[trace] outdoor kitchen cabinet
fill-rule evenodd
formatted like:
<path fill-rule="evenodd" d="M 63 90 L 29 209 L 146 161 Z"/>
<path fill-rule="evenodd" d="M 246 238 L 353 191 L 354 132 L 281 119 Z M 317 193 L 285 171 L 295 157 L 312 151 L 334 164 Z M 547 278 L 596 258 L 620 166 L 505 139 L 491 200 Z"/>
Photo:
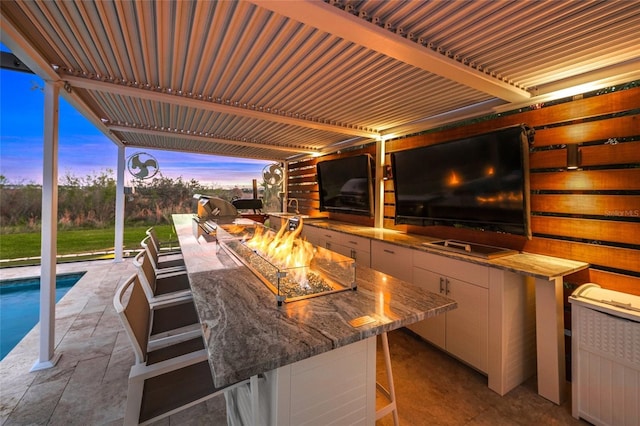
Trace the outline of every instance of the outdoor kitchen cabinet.
<path fill-rule="evenodd" d="M 445 293 L 448 279 L 450 297 L 459 303 L 460 319 L 450 315 L 440 320 L 440 324 L 426 330 L 420 326 L 411 328 L 423 338 L 448 351 L 487 375 L 488 387 L 500 395 L 504 395 L 537 372 L 539 394 L 557 404 L 561 403 L 565 394 L 565 388 L 562 301 L 562 281 L 565 276 L 589 267 L 587 263 L 522 252 L 490 258 L 446 251 L 433 247 L 434 239 L 396 232 L 379 232 L 363 231 L 359 225 L 350 229 L 345 224 L 324 220 L 321 225 L 307 226 L 307 236 L 315 244 L 326 247 L 328 230 L 370 238 L 371 268 L 440 293 L 440 278 L 442 278 Z M 455 338 L 451 328 L 466 331 L 465 324 L 471 328 L 478 327 L 483 331 L 472 336 L 481 343 L 474 347 L 462 338 Z M 481 357 L 466 356 L 470 349 L 481 353 Z"/>
<path fill-rule="evenodd" d="M 370 239 L 353 235 L 311 226 L 305 226 L 301 234 L 311 243 L 351 258 L 355 260 L 357 265 L 367 267 L 371 267 L 370 250 Z"/>
<path fill-rule="evenodd" d="M 536 372 L 536 358 L 535 287 L 532 279 L 514 272 L 489 266 L 478 261 L 431 253 L 415 249 L 412 259 L 413 283 L 433 292 L 440 293 L 458 302 L 457 316 L 451 311 L 434 321 L 430 319 L 408 326 L 412 330 L 425 339 L 440 347 L 457 358 L 487 375 L 489 388 L 501 395 L 505 394 Z"/>
<path fill-rule="evenodd" d="M 320 245 L 322 234 L 322 229 L 310 226 L 305 223 L 302 227 L 302 231 L 300 234 L 301 237 L 308 241 L 315 246 Z"/>
<path fill-rule="evenodd" d="M 277 216 L 271 215 L 269 217 L 269 228 L 277 232 L 280 228 L 281 227 L 283 222 L 282 221 L 283 219 Z"/>
<path fill-rule="evenodd" d="M 487 374 L 488 362 L 488 304 L 489 268 L 432 254 L 415 251 L 414 256 L 415 263 L 413 267 L 413 283 L 430 291 L 450 297 L 458 302 L 458 310 L 416 323 L 408 327 L 423 338 L 440 347 L 457 358 L 482 372 Z"/>
<path fill-rule="evenodd" d="M 326 244 L 328 240 L 326 234 L 332 235 L 336 232 L 332 231 L 328 231 L 324 229 L 315 227 L 309 226 L 305 224 L 301 232 L 301 236 L 313 245 L 321 247 L 326 248 Z"/>
<path fill-rule="evenodd" d="M 370 239 L 364 238 L 338 232 L 334 232 L 332 236 L 325 242 L 325 247 L 341 254 L 352 258 L 355 260 L 357 265 L 368 267 L 371 267 L 370 250 Z"/>
<path fill-rule="evenodd" d="M 438 293 L 442 277 L 445 296 L 447 280 L 449 284 L 449 297 L 458 302 L 460 318 L 450 315 L 440 320 L 440 325 L 409 327 L 423 338 L 442 348 L 487 375 L 488 387 L 500 395 L 504 395 L 537 372 L 538 394 L 557 404 L 561 404 L 565 396 L 566 381 L 564 367 L 565 358 L 562 307 L 562 283 L 565 276 L 587 268 L 587 263 L 523 252 L 489 258 L 442 250 L 433 245 L 434 239 L 429 237 L 422 238 L 397 232 L 364 232 L 360 226 L 354 226 L 351 230 L 344 224 L 325 220 L 320 224 L 303 228 L 303 232 L 312 243 L 324 247 L 330 239 L 326 235 L 349 234 L 370 239 L 371 268 Z M 469 343 L 465 334 L 466 330 L 476 330 Z M 475 355 L 467 355 L 471 349 Z"/>
<path fill-rule="evenodd" d="M 404 281 L 412 282 L 412 257 L 413 249 L 408 248 L 376 240 L 371 241 L 371 268 L 384 273 L 391 275 Z"/>

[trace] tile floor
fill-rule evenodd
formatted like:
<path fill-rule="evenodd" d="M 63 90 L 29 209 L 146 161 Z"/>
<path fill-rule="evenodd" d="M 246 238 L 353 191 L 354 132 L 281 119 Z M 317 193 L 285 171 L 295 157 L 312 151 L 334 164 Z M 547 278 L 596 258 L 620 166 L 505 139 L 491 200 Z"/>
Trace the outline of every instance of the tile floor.
<path fill-rule="evenodd" d="M 38 357 L 38 327 L 34 328 L 12 352 L 0 362 L 0 425 L 100 425 L 121 424 L 125 405 L 128 371 L 134 360 L 127 338 L 113 309 L 112 298 L 117 286 L 135 271 L 130 259 L 118 264 L 108 260 L 63 264 L 58 266 L 58 273 L 86 270 L 86 274 L 56 306 L 56 352 L 63 355 L 54 368 L 37 372 L 28 372 Z M 577 425 L 587 423 L 571 418 L 569 402 L 559 407 L 538 396 L 535 391 L 535 380 L 531 380 L 502 397 L 487 389 L 485 377 L 418 339 L 409 332 L 399 330 L 389 334 L 390 346 L 401 425 Z M 221 425 L 226 423 L 224 398 L 218 397 L 157 423 L 165 425 Z M 39 266 L 0 269 L 0 279 L 39 275 Z M 390 415 L 377 422 L 377 426 L 393 425 Z M 384 376 L 383 364 L 379 363 L 378 369 L 381 381 Z"/>

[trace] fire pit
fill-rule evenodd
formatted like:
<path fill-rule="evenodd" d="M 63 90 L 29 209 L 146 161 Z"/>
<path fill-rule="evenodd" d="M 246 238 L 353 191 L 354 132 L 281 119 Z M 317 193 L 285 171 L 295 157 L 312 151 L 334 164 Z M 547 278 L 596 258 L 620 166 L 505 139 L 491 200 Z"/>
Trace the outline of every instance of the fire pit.
<path fill-rule="evenodd" d="M 235 224 L 218 226 L 226 233 L 218 232 L 218 242 L 221 247 L 241 262 L 272 291 L 278 304 L 300 300 L 343 291 L 356 289 L 355 276 L 355 261 L 350 258 L 311 244 L 298 236 L 302 228 L 302 223 L 293 231 L 287 231 L 287 223 L 276 233 L 258 223 L 247 225 L 239 225 Z"/>

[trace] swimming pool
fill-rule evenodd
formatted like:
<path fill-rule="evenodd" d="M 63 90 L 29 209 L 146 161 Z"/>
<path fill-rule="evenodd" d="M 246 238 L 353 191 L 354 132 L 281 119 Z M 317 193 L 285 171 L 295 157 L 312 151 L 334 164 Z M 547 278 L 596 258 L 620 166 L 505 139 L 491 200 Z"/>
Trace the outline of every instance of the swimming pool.
<path fill-rule="evenodd" d="M 39 321 L 40 285 L 40 276 L 22 279 L 0 280 L 0 361 L 4 358 L 22 339 Z M 60 274 L 56 276 L 56 294 L 55 299 L 57 303 L 67 292 L 86 272 Z"/>

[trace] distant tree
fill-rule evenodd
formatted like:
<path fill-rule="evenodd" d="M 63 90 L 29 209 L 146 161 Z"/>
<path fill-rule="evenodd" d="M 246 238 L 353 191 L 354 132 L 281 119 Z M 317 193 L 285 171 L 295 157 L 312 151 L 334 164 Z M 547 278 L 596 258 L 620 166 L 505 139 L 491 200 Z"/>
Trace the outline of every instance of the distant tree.
<path fill-rule="evenodd" d="M 18 227 L 28 229 L 39 229 L 41 213 L 42 190 L 41 186 L 33 184 L 20 184 L 20 185 L 5 183 L 0 188 L 0 227 L 4 228 L 9 227 Z"/>
<path fill-rule="evenodd" d="M 204 186 L 194 179 L 187 181 L 180 177 L 173 179 L 158 174 L 150 180 L 133 180 L 133 190 L 125 199 L 125 223 L 139 223 L 151 225 L 171 222 L 171 214 L 180 213 L 193 213 L 197 210 L 193 196 L 197 193 L 215 196 L 230 201 L 235 196 L 242 196 L 243 192 L 240 188 L 224 189 L 213 185 L 209 187 Z M 59 179 L 58 194 L 58 221 L 60 229 L 110 227 L 115 221 L 115 205 L 117 186 L 113 170 L 107 169 L 95 174 L 79 177 L 67 172 Z M 3 233 L 33 231 L 39 230 L 41 218 L 42 186 L 33 184 L 11 184 L 5 177 L 0 175 L 0 227 Z"/>

